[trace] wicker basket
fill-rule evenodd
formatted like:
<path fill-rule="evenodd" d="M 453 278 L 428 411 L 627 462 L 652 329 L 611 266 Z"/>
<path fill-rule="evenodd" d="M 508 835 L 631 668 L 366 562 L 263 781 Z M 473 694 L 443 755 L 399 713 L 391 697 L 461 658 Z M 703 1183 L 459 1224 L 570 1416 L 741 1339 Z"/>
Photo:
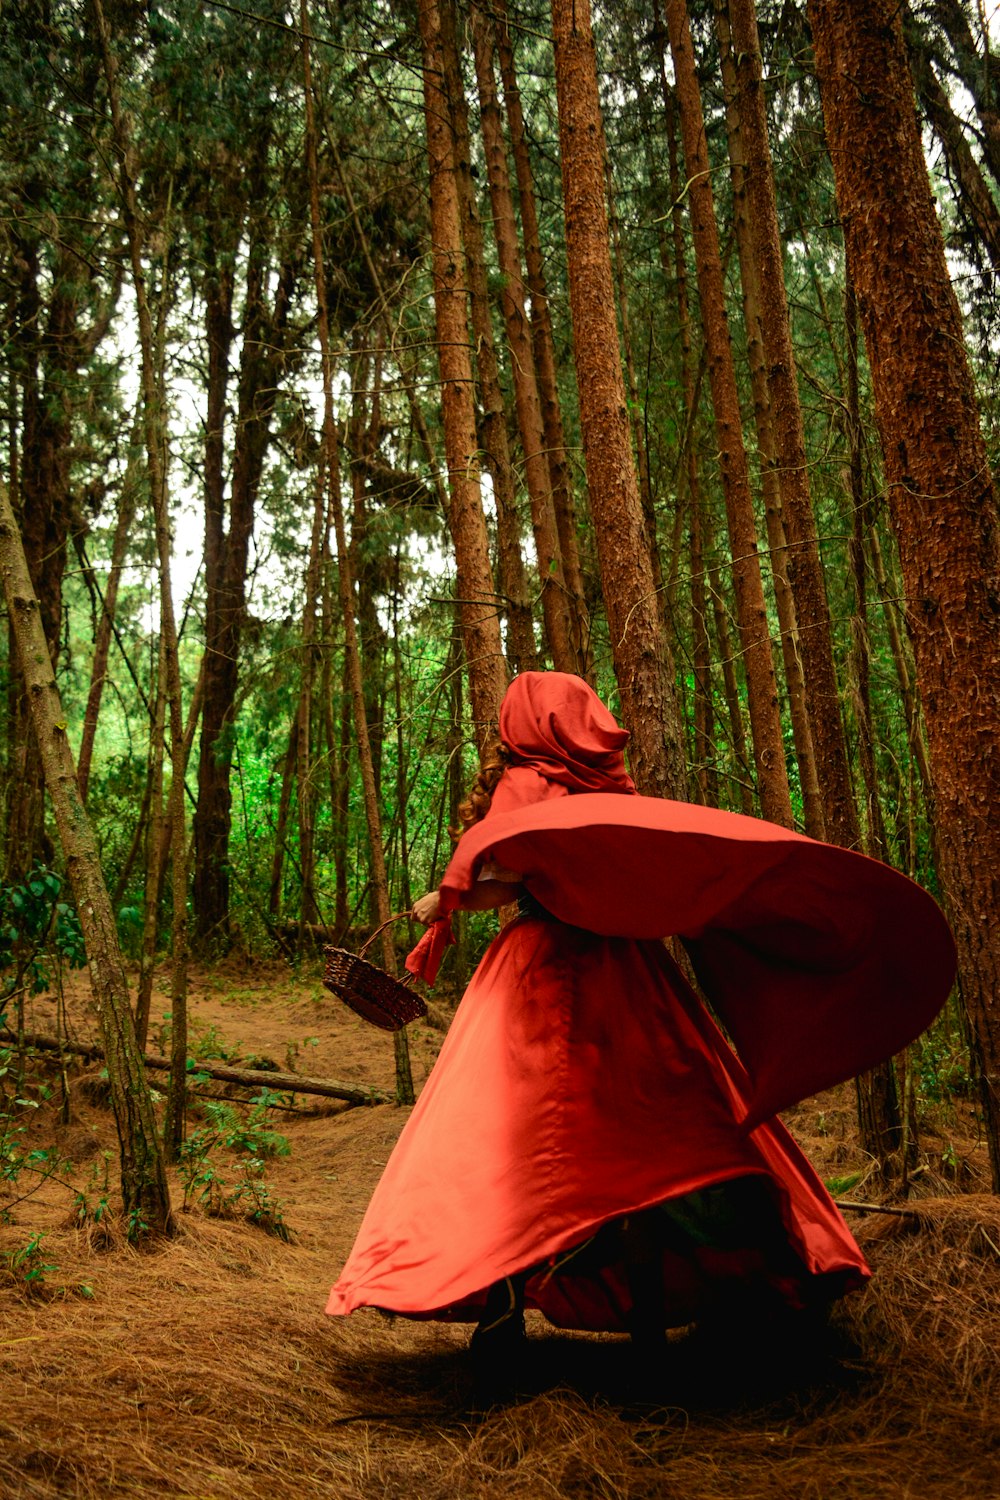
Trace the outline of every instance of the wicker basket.
<path fill-rule="evenodd" d="M 324 986 L 346 1003 L 357 1014 L 382 1029 L 395 1032 L 414 1020 L 426 1014 L 426 1004 L 411 987 L 412 975 L 404 983 L 389 975 L 365 958 L 366 951 L 389 923 L 409 915 L 405 912 L 395 915 L 375 930 L 357 955 L 345 949 L 330 946 L 325 948 L 326 963 L 323 978 Z"/>

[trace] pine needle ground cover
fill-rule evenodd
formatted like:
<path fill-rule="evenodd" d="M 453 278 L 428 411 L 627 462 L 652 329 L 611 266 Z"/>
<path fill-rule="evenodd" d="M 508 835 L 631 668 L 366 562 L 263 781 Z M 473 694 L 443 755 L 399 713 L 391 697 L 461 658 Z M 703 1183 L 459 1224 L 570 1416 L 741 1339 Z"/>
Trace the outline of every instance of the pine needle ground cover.
<path fill-rule="evenodd" d="M 1 1493 L 19 1497 L 167 1496 L 203 1500 L 323 1496 L 344 1500 L 492 1500 L 492 1496 L 578 1500 L 718 1500 L 735 1495 L 781 1500 L 991 1496 L 997 1492 L 1000 1319 L 1000 1200 L 978 1192 L 958 1194 L 930 1164 L 920 1179 L 930 1196 L 909 1199 L 915 1219 L 849 1215 L 875 1271 L 872 1285 L 840 1309 L 829 1347 L 802 1349 L 777 1363 L 762 1340 L 704 1347 L 693 1333 L 678 1335 L 653 1389 L 636 1377 L 625 1340 L 558 1333 L 539 1321 L 531 1325 L 534 1391 L 505 1407 L 475 1410 L 464 1355 L 467 1330 L 361 1312 L 346 1320 L 325 1319 L 321 1307 L 407 1112 L 388 1104 L 355 1109 L 297 1098 L 298 1113 L 270 1109 L 267 1127 L 288 1144 L 265 1162 L 268 1199 L 288 1238 L 250 1222 L 233 1151 L 205 1155 L 215 1168 L 215 1199 L 179 1173 L 172 1182 L 180 1232 L 160 1248 L 142 1253 L 129 1249 L 100 1191 L 102 1153 L 115 1150 L 113 1121 L 102 1099 L 99 1071 L 91 1063 L 69 1077 L 70 1119 L 59 1124 L 57 1096 L 31 1112 L 31 1142 L 54 1144 L 77 1171 L 14 1203 L 27 1184 L 6 1188 L 10 1221 L 0 1229 Z M 388 1088 L 392 1078 L 391 1043 L 309 986 L 290 985 L 280 971 L 246 978 L 234 970 L 195 986 L 196 1048 Z M 864 1170 L 852 1138 L 848 1091 L 802 1105 L 790 1123 L 826 1179 L 846 1183 Z M 962 1161 L 974 1187 L 986 1163 L 951 1111 L 946 1134 L 924 1137 L 924 1159 L 938 1168 Z M 418 1086 L 440 1045 L 442 1016 L 434 1012 L 412 1035 Z M 248 1112 L 233 1100 L 196 1099 L 188 1134 Z M 50 1020 L 40 999 L 31 1023 L 42 1032 Z M 85 1039 L 88 1021 L 79 1003 L 73 1032 Z M 863 1181 L 842 1192 L 864 1197 Z"/>

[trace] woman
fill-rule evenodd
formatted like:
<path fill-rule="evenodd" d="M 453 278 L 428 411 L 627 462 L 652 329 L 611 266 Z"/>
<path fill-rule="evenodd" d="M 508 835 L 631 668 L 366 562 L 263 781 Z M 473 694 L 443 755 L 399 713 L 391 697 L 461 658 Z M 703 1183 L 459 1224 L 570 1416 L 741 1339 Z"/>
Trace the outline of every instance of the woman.
<path fill-rule="evenodd" d="M 522 1307 L 537 1308 L 561 1328 L 627 1331 L 647 1349 L 663 1341 L 664 1329 L 707 1318 L 747 1298 L 801 1310 L 861 1285 L 869 1273 L 862 1255 L 815 1173 L 779 1121 L 747 1122 L 752 1089 L 745 1071 L 661 942 L 599 934 L 626 881 L 625 906 L 648 904 L 648 868 L 630 868 L 607 883 L 613 824 L 661 822 L 665 803 L 638 797 L 621 754 L 628 737 L 584 681 L 560 673 L 524 673 L 513 682 L 500 709 L 501 752 L 479 776 L 465 811 L 468 826 L 440 888 L 416 902 L 413 915 L 430 926 L 409 965 L 432 979 L 450 909 L 480 910 L 519 901 L 519 914 L 492 943 L 464 995 L 440 1055 L 379 1183 L 327 1311 L 339 1315 L 368 1304 L 410 1316 L 480 1322 L 471 1347 L 487 1363 L 514 1358 L 523 1336 Z M 554 906 L 573 888 L 573 923 L 558 920 L 490 852 L 491 833 L 570 821 L 553 803 L 580 798 L 568 811 L 601 809 L 601 829 L 532 844 L 537 867 L 529 882 Z M 790 844 L 824 848 L 755 820 L 734 819 L 771 861 Z M 733 913 L 732 880 L 710 870 L 711 901 Z M 747 883 L 755 893 L 767 887 L 763 864 Z M 688 821 L 729 815 L 682 809 Z M 599 850 L 597 866 L 581 871 L 589 849 Z"/>

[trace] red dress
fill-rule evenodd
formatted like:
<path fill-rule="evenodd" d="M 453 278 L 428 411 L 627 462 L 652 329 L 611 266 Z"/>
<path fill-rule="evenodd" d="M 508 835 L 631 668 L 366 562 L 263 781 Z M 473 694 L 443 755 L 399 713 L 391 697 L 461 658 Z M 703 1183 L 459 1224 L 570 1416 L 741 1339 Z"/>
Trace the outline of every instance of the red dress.
<path fill-rule="evenodd" d="M 368 1304 L 410 1316 L 476 1320 L 493 1282 L 527 1271 L 526 1301 L 560 1327 L 624 1331 L 630 1308 L 629 1282 L 614 1224 L 625 1216 L 661 1205 L 657 1246 L 662 1260 L 667 1324 L 686 1324 L 734 1286 L 765 1282 L 794 1306 L 859 1285 L 868 1274 L 863 1257 L 821 1182 L 779 1120 L 747 1126 L 755 1088 L 722 1034 L 658 938 L 602 935 L 590 929 L 607 915 L 622 930 L 644 931 L 647 884 L 658 882 L 652 864 L 617 872 L 584 814 L 596 809 L 606 827 L 625 818 L 631 828 L 652 820 L 657 848 L 665 841 L 663 804 L 636 797 L 620 758 L 624 734 L 584 683 L 555 674 L 523 674 L 507 694 L 551 694 L 553 679 L 568 683 L 569 708 L 583 702 L 587 717 L 573 726 L 574 744 L 538 744 L 538 704 L 523 719 L 501 717 L 501 737 L 518 752 L 519 765 L 504 775 L 487 818 L 463 836 L 442 886 L 443 906 L 453 908 L 491 855 L 518 872 L 546 906 L 506 927 L 487 950 L 457 1010 L 441 1053 L 373 1195 L 351 1254 L 327 1304 L 332 1315 Z M 721 876 L 709 860 L 701 877 L 689 849 L 686 912 L 734 911 L 738 860 L 731 858 Z M 744 838 L 770 839 L 802 860 L 818 846 L 745 818 Z M 767 887 L 766 860 L 744 884 L 756 894 Z M 597 849 L 599 859 L 581 874 L 580 850 Z M 704 808 L 681 813 L 697 827 Z M 837 957 L 836 972 L 851 974 L 850 963 Z M 782 1094 L 769 1077 L 763 1094 Z M 559 703 L 563 737 L 569 709 Z"/>

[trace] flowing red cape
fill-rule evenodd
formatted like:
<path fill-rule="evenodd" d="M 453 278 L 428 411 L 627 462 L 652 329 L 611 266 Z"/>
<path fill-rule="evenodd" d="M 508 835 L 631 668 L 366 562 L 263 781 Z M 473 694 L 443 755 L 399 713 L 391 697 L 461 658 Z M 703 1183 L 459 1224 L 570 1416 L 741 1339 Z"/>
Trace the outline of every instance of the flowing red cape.
<path fill-rule="evenodd" d="M 676 935 L 683 940 L 704 993 L 725 1026 L 753 1082 L 747 1130 L 800 1100 L 871 1067 L 900 1050 L 928 1026 L 946 999 L 955 975 L 955 948 L 947 923 L 931 895 L 888 865 L 753 818 L 679 802 L 606 793 L 585 793 L 490 816 L 464 833 L 441 884 L 443 915 L 453 910 L 475 883 L 484 860 L 491 859 L 521 876 L 527 889 L 560 921 L 607 936 L 650 939 Z"/>

